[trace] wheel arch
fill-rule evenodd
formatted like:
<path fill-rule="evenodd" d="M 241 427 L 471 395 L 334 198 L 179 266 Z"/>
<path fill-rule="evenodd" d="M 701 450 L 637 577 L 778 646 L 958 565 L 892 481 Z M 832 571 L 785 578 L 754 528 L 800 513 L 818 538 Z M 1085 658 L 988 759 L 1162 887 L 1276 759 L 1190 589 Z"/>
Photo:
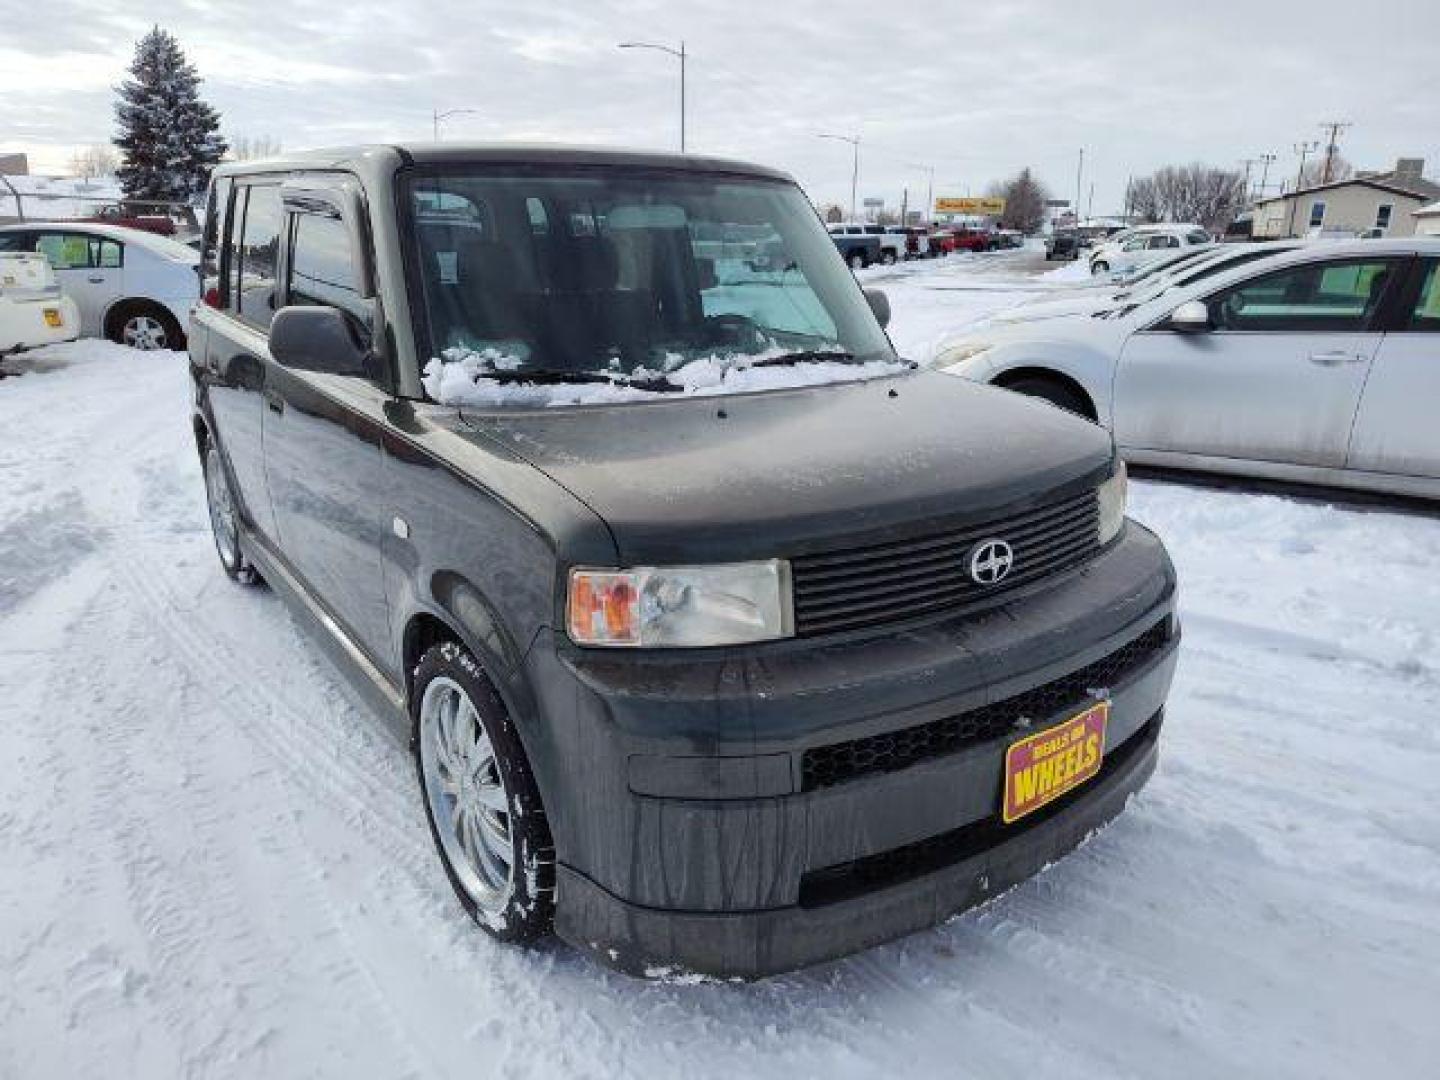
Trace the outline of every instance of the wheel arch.
<path fill-rule="evenodd" d="M 1008 389 L 1016 383 L 1025 380 L 1039 380 L 1048 381 L 1064 387 L 1069 391 L 1075 393 L 1086 406 L 1086 413 L 1089 419 L 1098 422 L 1100 418 L 1096 398 L 1084 384 L 1072 376 L 1049 366 L 1022 363 L 1004 370 L 991 379 L 992 385 Z"/>
<path fill-rule="evenodd" d="M 117 329 L 116 323 L 130 312 L 140 310 L 150 310 L 155 312 L 163 319 L 173 323 L 181 338 L 181 346 L 188 338 L 186 328 L 166 304 L 150 297 L 134 295 L 126 295 L 113 300 L 105 309 L 101 318 L 101 332 L 104 337 L 112 340 Z"/>

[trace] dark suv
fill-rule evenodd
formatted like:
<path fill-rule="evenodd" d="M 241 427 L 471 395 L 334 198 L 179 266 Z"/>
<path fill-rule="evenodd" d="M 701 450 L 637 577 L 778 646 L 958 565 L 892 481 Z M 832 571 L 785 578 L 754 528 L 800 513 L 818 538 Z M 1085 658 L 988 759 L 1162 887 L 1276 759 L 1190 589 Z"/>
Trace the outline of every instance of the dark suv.
<path fill-rule="evenodd" d="M 202 265 L 204 299 L 190 337 L 195 427 L 221 562 L 238 582 L 265 580 L 313 623 L 320 640 L 410 741 L 435 844 L 461 903 L 497 937 L 523 940 L 549 931 L 627 971 L 672 967 L 751 978 L 830 958 L 936 923 L 1037 871 L 1117 813 L 1151 773 L 1177 645 L 1174 572 L 1158 539 L 1124 517 L 1124 476 L 1106 432 L 1044 403 L 901 363 L 883 331 L 884 297 L 861 292 L 800 189 L 783 173 L 722 160 L 581 150 L 444 147 L 355 148 L 220 168 L 210 190 Z M 722 238 L 765 236 L 770 259 Z"/>

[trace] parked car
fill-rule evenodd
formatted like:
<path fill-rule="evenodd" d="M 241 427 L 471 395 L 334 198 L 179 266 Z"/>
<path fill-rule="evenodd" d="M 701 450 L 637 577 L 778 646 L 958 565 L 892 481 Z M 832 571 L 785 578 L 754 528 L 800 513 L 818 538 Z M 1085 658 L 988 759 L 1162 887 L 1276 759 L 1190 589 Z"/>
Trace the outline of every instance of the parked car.
<path fill-rule="evenodd" d="M 905 227 L 907 257 L 914 258 L 933 258 L 940 254 L 939 250 L 932 246 L 929 230 L 923 227 Z"/>
<path fill-rule="evenodd" d="M 948 230 L 954 239 L 952 249 L 975 252 L 993 251 L 996 242 L 994 233 L 987 229 L 972 227 L 955 227 Z"/>
<path fill-rule="evenodd" d="M 1024 247 L 1025 235 L 1017 230 L 1001 229 L 995 232 L 994 249 L 999 250 L 1005 250 L 1018 249 Z"/>
<path fill-rule="evenodd" d="M 80 333 L 80 321 L 74 302 L 63 295 L 47 260 L 36 254 L 0 251 L 0 357 L 44 345 L 74 340 Z"/>
<path fill-rule="evenodd" d="M 80 315 L 82 337 L 102 337 L 140 349 L 183 349 L 191 311 L 199 295 L 195 268 L 199 254 L 182 243 L 142 231 L 109 225 L 66 221 L 50 223 L 27 223 L 0 228 L 0 251 L 36 252 L 47 256 L 64 293 L 74 300 Z"/>
<path fill-rule="evenodd" d="M 1046 238 L 1046 261 L 1059 259 L 1074 260 L 1079 256 L 1082 244 L 1082 238 L 1078 231 L 1071 229 L 1061 229 L 1055 231 L 1052 235 Z"/>
<path fill-rule="evenodd" d="M 1118 273 L 1128 273 L 1147 262 L 1180 248 L 1210 244 L 1214 241 L 1208 232 L 1197 226 L 1147 226 L 1132 230 L 1095 248 L 1090 257 L 1091 273 L 1097 276 Z"/>
<path fill-rule="evenodd" d="M 1028 323 L 991 325 L 944 350 L 936 362 L 949 372 L 1044 398 L 1111 428 L 1122 452 L 1132 462 L 1440 499 L 1440 429 L 1433 421 L 1433 403 L 1440 398 L 1440 366 L 1434 362 L 1440 324 L 1440 239 L 1305 243 L 1290 251 L 1254 259 L 1117 307 L 1098 317 L 1084 313 Z"/>
<path fill-rule="evenodd" d="M 410 743 L 432 837 L 461 905 L 497 938 L 527 939 L 553 929 L 606 964 L 752 978 L 834 957 L 927 926 L 999 893 L 1064 853 L 1114 815 L 1151 773 L 1178 644 L 1173 570 L 1158 539 L 1123 516 L 1125 481 L 1107 433 L 1045 405 L 903 364 L 883 333 L 884 297 L 858 289 L 793 179 L 763 167 L 673 155 L 441 145 L 371 147 L 220 167 L 212 183 L 202 266 L 207 294 L 190 341 L 194 424 L 221 567 L 238 582 L 261 577 L 286 598 Z M 784 270 L 750 278 L 739 260 L 721 278 L 694 245 L 707 222 L 773 231 L 789 251 Z"/>
<path fill-rule="evenodd" d="M 859 237 L 869 236 L 877 238 L 877 248 L 873 251 L 868 247 L 864 249 L 873 262 L 877 261 L 885 265 L 891 265 L 906 257 L 909 239 L 904 229 L 874 224 L 832 223 L 826 227 L 832 236 Z"/>

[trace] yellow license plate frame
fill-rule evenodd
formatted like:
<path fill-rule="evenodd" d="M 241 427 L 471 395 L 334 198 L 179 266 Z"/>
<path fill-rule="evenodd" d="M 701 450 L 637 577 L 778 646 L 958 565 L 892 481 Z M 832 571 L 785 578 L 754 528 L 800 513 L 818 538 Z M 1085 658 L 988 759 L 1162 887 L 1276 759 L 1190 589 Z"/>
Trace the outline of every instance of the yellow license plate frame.
<path fill-rule="evenodd" d="M 43 317 L 47 326 L 51 328 L 63 328 L 64 324 L 64 320 L 62 312 L 57 308 L 46 307 L 43 311 Z"/>
<path fill-rule="evenodd" d="M 1103 762 L 1110 709 L 1108 700 L 1089 706 L 1065 720 L 1017 741 L 1006 749 L 1002 798 L 1002 818 L 1005 824 L 1012 824 L 1081 786 L 1099 773 Z"/>

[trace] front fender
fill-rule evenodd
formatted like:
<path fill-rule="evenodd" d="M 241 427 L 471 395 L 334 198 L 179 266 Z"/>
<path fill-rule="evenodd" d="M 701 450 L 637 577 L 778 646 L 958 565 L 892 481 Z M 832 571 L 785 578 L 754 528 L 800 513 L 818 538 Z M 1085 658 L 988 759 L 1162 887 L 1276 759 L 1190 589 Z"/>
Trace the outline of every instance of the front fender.
<path fill-rule="evenodd" d="M 1060 343 L 1040 340 L 1010 345 L 1002 344 L 966 362 L 983 361 L 984 374 L 979 377 L 960 372 L 979 381 L 994 383 L 1010 373 L 1019 371 L 1054 372 L 1074 381 L 1088 394 L 1096 409 L 1098 422 L 1111 428 L 1115 358 L 1099 348 L 1070 342 Z"/>

